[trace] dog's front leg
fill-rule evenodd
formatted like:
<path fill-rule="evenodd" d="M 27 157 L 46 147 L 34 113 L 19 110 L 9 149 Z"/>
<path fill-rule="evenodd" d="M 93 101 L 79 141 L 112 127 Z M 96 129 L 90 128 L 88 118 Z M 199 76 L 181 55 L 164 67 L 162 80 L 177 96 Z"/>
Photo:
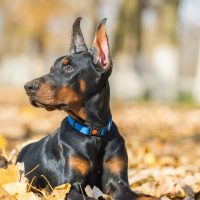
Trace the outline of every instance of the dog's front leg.
<path fill-rule="evenodd" d="M 139 195 L 133 192 L 130 188 L 128 181 L 128 177 L 127 173 L 128 169 L 128 159 L 126 150 L 124 142 L 120 142 L 115 148 L 111 147 L 108 147 L 107 150 L 104 160 L 103 167 L 103 175 L 102 180 L 103 192 L 109 195 L 115 200 L 155 200 L 156 198 L 151 197 L 143 195 Z"/>
<path fill-rule="evenodd" d="M 126 150 L 125 145 L 123 141 L 120 141 L 115 143 L 119 145 L 114 148 L 109 145 L 106 150 L 107 150 L 104 158 L 103 165 L 103 173 L 102 180 L 103 192 L 109 195 L 115 200 L 132 200 L 137 199 L 138 195 L 131 191 L 131 190 L 128 183 L 128 177 L 127 173 L 128 163 L 128 159 Z M 115 149 L 115 151 L 112 150 Z"/>

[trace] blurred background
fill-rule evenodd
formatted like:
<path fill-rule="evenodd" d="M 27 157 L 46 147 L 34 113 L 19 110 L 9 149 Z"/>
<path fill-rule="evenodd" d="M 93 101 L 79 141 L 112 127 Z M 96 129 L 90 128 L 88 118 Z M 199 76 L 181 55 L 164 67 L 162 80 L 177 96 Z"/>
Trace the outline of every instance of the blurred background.
<path fill-rule="evenodd" d="M 0 82 L 1 86 L 7 86 L 22 87 L 25 82 L 48 71 L 54 60 L 63 54 L 67 54 L 70 41 L 71 27 L 74 20 L 77 16 L 83 16 L 82 28 L 87 44 L 91 45 L 96 27 L 100 19 L 104 17 L 108 17 L 107 27 L 114 63 L 114 72 L 111 79 L 112 93 L 112 98 L 125 99 L 140 99 L 160 101 L 193 100 L 200 102 L 200 95 L 199 91 L 200 79 L 200 0 L 89 0 L 85 1 L 77 0 L 72 1 L 66 0 L 49 0 L 48 2 L 44 0 L 19 0 L 15 1 L 7 0 L 0 0 Z"/>
<path fill-rule="evenodd" d="M 200 162 L 199 158 L 200 154 L 200 75 L 200 0 L 75 0 L 71 1 L 67 0 L 0 0 L 0 142 L 0 147 L 4 148 L 9 152 L 15 147 L 32 138 L 40 138 L 59 126 L 61 120 L 66 114 L 58 111 L 50 112 L 30 106 L 23 88 L 24 83 L 48 72 L 56 58 L 68 53 L 70 41 L 72 23 L 77 16 L 83 16 L 81 27 L 88 46 L 92 44 L 95 30 L 100 19 L 107 17 L 107 28 L 114 65 L 113 73 L 110 79 L 113 116 L 126 140 L 128 149 L 130 176 L 132 187 L 150 194 L 159 196 L 161 194 L 170 193 L 176 196 L 183 197 L 186 193 L 179 182 L 190 183 L 191 188 L 196 192 L 200 191 Z M 171 168 L 154 176 L 152 171 L 148 171 L 138 178 L 138 170 L 157 167 L 164 170 Z"/>

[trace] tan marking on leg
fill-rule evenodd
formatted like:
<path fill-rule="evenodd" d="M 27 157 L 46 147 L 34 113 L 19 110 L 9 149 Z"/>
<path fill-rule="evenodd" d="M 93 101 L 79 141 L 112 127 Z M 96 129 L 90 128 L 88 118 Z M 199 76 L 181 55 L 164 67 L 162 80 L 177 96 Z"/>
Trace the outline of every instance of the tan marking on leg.
<path fill-rule="evenodd" d="M 79 173 L 80 171 L 80 174 L 84 176 L 85 175 L 87 174 L 90 168 L 89 161 L 83 158 L 76 156 L 71 156 L 69 159 L 69 166 L 78 171 Z"/>
<path fill-rule="evenodd" d="M 124 170 L 127 164 L 125 160 L 122 158 L 118 156 L 115 156 L 110 159 L 104 162 L 104 167 L 106 168 L 114 174 L 118 174 L 123 170 Z"/>
<path fill-rule="evenodd" d="M 84 80 L 82 78 L 80 81 L 80 90 L 81 92 L 85 92 L 86 88 L 86 84 Z"/>

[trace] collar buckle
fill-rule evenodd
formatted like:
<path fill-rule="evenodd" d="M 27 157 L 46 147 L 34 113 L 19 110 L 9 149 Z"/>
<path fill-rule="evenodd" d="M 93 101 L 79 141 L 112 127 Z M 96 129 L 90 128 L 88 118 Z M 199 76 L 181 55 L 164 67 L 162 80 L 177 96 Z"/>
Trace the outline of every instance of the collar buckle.
<path fill-rule="evenodd" d="M 92 127 L 90 131 L 90 135 L 95 136 L 102 136 L 101 133 L 101 129 L 100 128 L 96 128 Z"/>

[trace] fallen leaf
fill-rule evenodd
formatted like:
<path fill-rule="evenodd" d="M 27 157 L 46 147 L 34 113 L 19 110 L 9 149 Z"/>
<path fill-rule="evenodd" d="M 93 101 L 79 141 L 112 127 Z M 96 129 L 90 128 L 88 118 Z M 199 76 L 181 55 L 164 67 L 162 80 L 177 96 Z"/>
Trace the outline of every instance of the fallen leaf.
<path fill-rule="evenodd" d="M 22 176 L 23 178 L 25 174 L 25 166 L 23 162 L 21 163 L 19 162 L 18 161 L 16 165 L 19 170 L 20 174 L 20 180 Z"/>
<path fill-rule="evenodd" d="M 98 187 L 94 186 L 93 189 L 88 185 L 85 187 L 85 191 L 88 197 L 94 198 L 97 199 L 100 197 L 106 200 L 111 200 L 113 199 L 109 196 L 103 193 Z"/>
<path fill-rule="evenodd" d="M 13 197 L 11 196 L 13 195 L 11 195 L 1 187 L 0 188 L 0 199 L 3 200 L 17 200 Z"/>
<path fill-rule="evenodd" d="M 41 198 L 32 192 L 28 192 L 30 193 L 19 193 L 17 196 L 17 200 L 41 200 Z"/>
<path fill-rule="evenodd" d="M 15 182 L 13 183 L 9 183 L 1 185 L 3 186 L 1 187 L 5 190 L 10 194 L 14 196 L 17 196 L 19 194 L 25 194 L 27 189 L 27 184 L 25 183 L 19 182 Z"/>
<path fill-rule="evenodd" d="M 49 200 L 65 200 L 66 196 L 66 194 L 68 194 L 70 190 L 71 186 L 69 183 L 67 183 L 62 185 L 61 185 L 54 188 L 53 192 L 46 198 Z"/>
<path fill-rule="evenodd" d="M 85 192 L 88 197 L 93 197 L 93 193 L 92 189 L 88 184 L 85 188 Z"/>
<path fill-rule="evenodd" d="M 98 199 L 100 197 L 104 195 L 102 191 L 98 188 L 95 186 L 94 186 L 92 190 L 92 194 L 94 198 Z"/>
<path fill-rule="evenodd" d="M 20 174 L 18 169 L 16 165 L 9 165 L 7 169 L 4 169 L 0 168 L 0 175 L 1 173 L 0 182 L 0 186 L 4 184 L 15 182 L 19 181 L 20 177 Z"/>
<path fill-rule="evenodd" d="M 0 148 L 6 148 L 7 146 L 7 142 L 6 138 L 2 135 L 0 135 Z"/>

